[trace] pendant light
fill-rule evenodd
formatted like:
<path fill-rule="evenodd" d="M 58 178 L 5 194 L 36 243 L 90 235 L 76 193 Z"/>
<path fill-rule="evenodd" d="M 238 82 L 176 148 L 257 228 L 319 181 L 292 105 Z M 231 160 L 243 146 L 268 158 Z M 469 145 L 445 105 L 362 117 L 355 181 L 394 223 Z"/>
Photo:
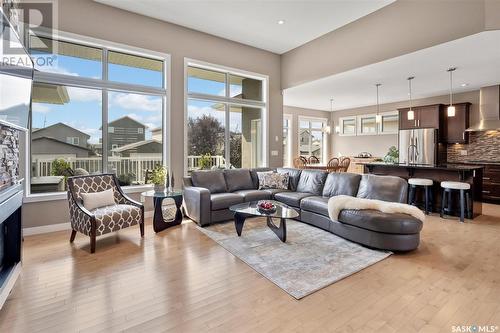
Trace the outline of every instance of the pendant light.
<path fill-rule="evenodd" d="M 407 79 L 409 83 L 409 110 L 407 114 L 407 119 L 410 120 L 414 120 L 415 116 L 415 114 L 413 110 L 412 109 L 412 87 L 411 83 L 414 78 L 413 76 Z"/>
<path fill-rule="evenodd" d="M 454 105 L 453 104 L 453 99 L 452 101 L 453 94 L 452 90 L 453 84 L 453 72 L 457 69 L 454 67 L 447 69 L 448 73 L 449 71 L 450 79 L 450 103 L 447 109 L 447 116 L 449 117 L 453 117 L 455 116 L 455 112 L 456 110 Z"/>
<path fill-rule="evenodd" d="M 380 124 L 382 120 L 382 116 L 378 113 L 380 112 L 379 101 L 379 88 L 381 85 L 382 84 L 379 83 L 375 84 L 376 88 L 377 100 L 377 110 L 376 119 L 376 123 Z"/>

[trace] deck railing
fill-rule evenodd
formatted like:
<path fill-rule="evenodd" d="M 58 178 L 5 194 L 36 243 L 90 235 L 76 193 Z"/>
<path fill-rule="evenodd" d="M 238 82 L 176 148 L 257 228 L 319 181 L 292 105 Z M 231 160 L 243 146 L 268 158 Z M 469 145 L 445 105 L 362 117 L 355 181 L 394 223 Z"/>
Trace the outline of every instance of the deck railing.
<path fill-rule="evenodd" d="M 110 156 L 108 159 L 108 170 L 115 172 L 118 175 L 123 175 L 134 174 L 137 182 L 144 181 L 146 169 L 153 169 L 157 164 L 162 162 L 161 156 L 133 157 L 114 157 Z M 102 157 L 86 157 L 84 158 L 64 158 L 73 170 L 80 168 L 84 169 L 90 173 L 100 172 L 102 169 Z M 37 158 L 32 161 L 31 177 L 43 177 L 51 175 L 52 163 L 59 157 L 55 156 Z M 215 167 L 220 168 L 224 168 L 225 164 L 225 160 L 223 156 L 212 156 L 210 159 L 209 168 Z M 202 156 L 188 156 L 188 171 L 199 169 L 199 162 Z"/>

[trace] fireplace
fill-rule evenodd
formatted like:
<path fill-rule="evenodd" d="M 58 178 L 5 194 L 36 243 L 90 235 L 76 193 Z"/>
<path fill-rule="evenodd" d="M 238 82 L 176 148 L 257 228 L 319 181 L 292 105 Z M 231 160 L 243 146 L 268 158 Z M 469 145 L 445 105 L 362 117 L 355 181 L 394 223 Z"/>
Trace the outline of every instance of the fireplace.
<path fill-rule="evenodd" d="M 20 177 L 19 159 L 20 159 L 19 141 L 20 133 L 27 132 L 30 109 L 34 67 L 28 52 L 23 46 L 22 41 L 0 7 L 0 308 L 4 303 L 13 287 L 21 269 L 22 237 L 21 210 L 23 198 L 23 186 Z M 14 45 L 15 49 L 1 47 L 1 45 Z"/>
<path fill-rule="evenodd" d="M 19 178 L 19 130 L 0 124 L 0 308 L 7 298 L 19 274 L 21 265 L 22 226 L 21 221 L 21 210 L 23 194 L 22 187 L 22 183 Z"/>

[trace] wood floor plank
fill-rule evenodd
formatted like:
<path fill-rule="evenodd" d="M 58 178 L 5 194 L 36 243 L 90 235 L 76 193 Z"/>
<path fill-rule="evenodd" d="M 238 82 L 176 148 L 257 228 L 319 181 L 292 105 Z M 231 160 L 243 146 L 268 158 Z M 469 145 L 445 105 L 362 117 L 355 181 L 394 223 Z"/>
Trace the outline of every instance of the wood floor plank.
<path fill-rule="evenodd" d="M 500 325 L 500 241 L 500 206 L 485 205 L 483 216 L 462 225 L 455 219 L 441 219 L 435 215 L 428 218 L 423 229 L 421 245 L 417 251 L 396 255 L 297 301 L 202 233 L 189 221 L 158 234 L 153 233 L 148 222 L 144 239 L 140 239 L 138 229 L 131 228 L 98 239 L 96 254 L 89 254 L 88 237 L 78 235 L 74 244 L 69 243 L 69 232 L 64 232 L 25 237 L 23 270 L 20 278 L 0 313 L 0 332 L 284 332 L 450 332 L 452 325 Z"/>

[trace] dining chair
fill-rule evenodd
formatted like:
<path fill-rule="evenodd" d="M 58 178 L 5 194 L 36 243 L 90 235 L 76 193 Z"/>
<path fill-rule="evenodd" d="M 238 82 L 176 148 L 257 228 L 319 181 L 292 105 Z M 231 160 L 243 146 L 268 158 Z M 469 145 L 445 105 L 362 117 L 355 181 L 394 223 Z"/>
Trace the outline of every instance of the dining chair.
<path fill-rule="evenodd" d="M 305 168 L 307 164 L 302 157 L 296 157 L 298 158 L 294 158 L 293 163 L 294 167 L 299 169 L 303 169 Z"/>
<path fill-rule="evenodd" d="M 332 158 L 331 158 L 327 164 L 327 172 L 337 172 L 337 171 L 339 167 L 340 162 L 338 158 L 334 157 Z"/>
<path fill-rule="evenodd" d="M 308 163 L 311 164 L 319 164 L 320 162 L 321 161 L 317 158 L 319 157 L 314 156 L 310 156 L 308 159 Z"/>
<path fill-rule="evenodd" d="M 342 157 L 340 160 L 339 168 L 339 172 L 347 172 L 348 169 L 350 164 L 350 158 L 348 157 Z"/>

